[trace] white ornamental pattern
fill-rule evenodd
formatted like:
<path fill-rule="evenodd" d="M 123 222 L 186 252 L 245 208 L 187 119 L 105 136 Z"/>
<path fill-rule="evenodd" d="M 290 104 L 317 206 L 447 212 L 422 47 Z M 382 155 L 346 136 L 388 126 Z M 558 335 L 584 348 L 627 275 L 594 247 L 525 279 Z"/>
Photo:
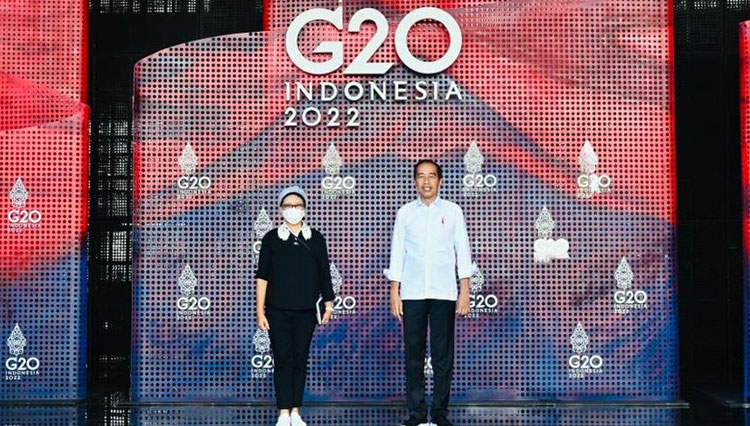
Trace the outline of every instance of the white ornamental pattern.
<path fill-rule="evenodd" d="M 256 240 L 262 240 L 266 233 L 273 229 L 273 224 L 265 208 L 262 208 L 254 224 L 254 231 L 256 236 Z"/>
<path fill-rule="evenodd" d="M 473 294 L 477 294 L 482 291 L 483 286 L 485 281 L 484 275 L 478 267 L 475 261 L 472 264 L 472 274 L 470 278 L 470 292 Z"/>
<path fill-rule="evenodd" d="M 18 324 L 16 324 L 7 340 L 7 345 L 9 349 L 10 354 L 14 356 L 19 356 L 23 354 L 27 342 Z"/>
<path fill-rule="evenodd" d="M 479 149 L 476 141 L 472 141 L 472 142 L 463 159 L 465 168 L 468 173 L 473 174 L 477 174 L 481 172 L 484 161 L 484 157 Z"/>
<path fill-rule="evenodd" d="M 614 276 L 617 284 L 617 287 L 623 290 L 629 290 L 632 288 L 632 284 L 634 276 L 633 272 L 629 264 L 625 258 L 622 258 L 616 271 Z"/>
<path fill-rule="evenodd" d="M 180 291 L 183 295 L 188 296 L 192 294 L 195 290 L 197 283 L 197 279 L 192 270 L 189 264 L 186 264 L 182 271 L 180 276 L 178 280 Z"/>
<path fill-rule="evenodd" d="M 563 238 L 555 240 L 551 238 L 555 226 L 555 222 L 546 206 L 543 206 L 542 210 L 537 218 L 535 222 L 535 226 L 538 236 L 534 243 L 534 261 L 543 264 L 549 263 L 554 259 L 569 259 L 569 242 Z"/>
<path fill-rule="evenodd" d="M 598 157 L 590 141 L 586 140 L 579 154 L 578 162 L 579 166 L 581 172 L 587 174 L 591 174 L 595 172 L 598 164 Z"/>
<path fill-rule="evenodd" d="M 194 174 L 197 166 L 198 160 L 197 156 L 190 142 L 187 142 L 179 158 L 178 163 L 181 168 L 186 175 L 190 175 Z"/>
<path fill-rule="evenodd" d="M 19 208 L 24 206 L 29 197 L 29 194 L 22 181 L 20 177 L 18 177 L 9 193 L 9 195 L 13 206 Z"/>
<path fill-rule="evenodd" d="M 334 263 L 330 262 L 330 272 L 333 290 L 334 294 L 339 294 L 341 290 L 343 280 L 339 272 Z"/>
<path fill-rule="evenodd" d="M 587 347 L 589 343 L 589 338 L 583 327 L 579 321 L 576 326 L 576 327 L 569 340 L 572 347 L 573 352 L 579 354 L 583 353 L 587 351 Z"/>
<path fill-rule="evenodd" d="M 267 354 L 270 350 L 270 337 L 268 331 L 258 328 L 255 333 L 253 337 L 253 344 L 257 353 L 262 354 Z"/>
<path fill-rule="evenodd" d="M 340 155 L 335 145 L 331 143 L 328 148 L 326 153 L 323 158 L 322 165 L 325 171 L 326 175 L 331 176 L 335 176 L 339 174 L 342 166 L 342 160 Z"/>

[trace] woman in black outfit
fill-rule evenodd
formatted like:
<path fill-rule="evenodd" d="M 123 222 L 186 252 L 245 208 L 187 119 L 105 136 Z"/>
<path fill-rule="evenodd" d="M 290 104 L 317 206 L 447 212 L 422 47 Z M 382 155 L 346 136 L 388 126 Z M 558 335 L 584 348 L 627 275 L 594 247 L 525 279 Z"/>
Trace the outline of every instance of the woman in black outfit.
<path fill-rule="evenodd" d="M 257 272 L 257 292 L 256 303 L 258 327 L 269 332 L 274 360 L 274 384 L 279 414 L 277 426 L 306 426 L 300 414 L 306 378 L 309 349 L 317 321 L 315 305 L 320 294 L 325 302 L 325 313 L 321 322 L 327 325 L 332 314 L 334 297 L 326 242 L 322 234 L 302 221 L 308 202 L 307 193 L 297 185 L 285 189 L 279 194 L 278 201 L 284 221 L 279 227 L 268 232 L 262 240 Z"/>

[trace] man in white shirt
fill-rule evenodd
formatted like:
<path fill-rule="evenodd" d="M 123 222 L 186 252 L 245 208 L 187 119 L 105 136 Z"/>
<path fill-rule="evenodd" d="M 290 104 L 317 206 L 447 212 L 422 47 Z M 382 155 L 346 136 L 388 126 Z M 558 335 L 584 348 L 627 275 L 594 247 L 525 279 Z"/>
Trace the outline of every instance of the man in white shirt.
<path fill-rule="evenodd" d="M 409 417 L 400 424 L 404 426 L 416 426 L 427 422 L 427 406 L 425 400 L 425 378 L 424 374 L 427 327 L 429 321 L 434 386 L 433 399 L 430 411 L 431 422 L 439 426 L 452 426 L 447 416 L 453 368 L 455 314 L 465 316 L 469 311 L 469 286 L 472 269 L 470 246 L 462 209 L 456 204 L 440 198 L 438 193 L 442 180 L 442 168 L 433 160 L 421 160 L 414 167 L 415 184 L 419 194 L 416 200 L 406 204 L 398 210 L 393 231 L 389 270 L 385 271 L 390 283 L 390 298 L 391 312 L 403 325 L 406 360 L 406 395 Z M 456 268 L 460 282 L 460 295 L 456 287 Z"/>

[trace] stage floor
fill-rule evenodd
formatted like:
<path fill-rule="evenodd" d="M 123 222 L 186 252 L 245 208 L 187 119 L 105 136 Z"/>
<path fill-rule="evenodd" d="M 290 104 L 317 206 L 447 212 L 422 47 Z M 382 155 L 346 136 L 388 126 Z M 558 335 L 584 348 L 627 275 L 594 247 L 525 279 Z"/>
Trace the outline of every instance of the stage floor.
<path fill-rule="evenodd" d="M 0 405 L 0 425 L 28 426 L 97 425 L 117 426 L 140 425 L 179 425 L 224 426 L 236 425 L 271 426 L 275 425 L 276 409 L 272 406 L 222 405 L 161 405 L 133 406 L 127 403 L 127 394 L 121 391 L 114 391 L 93 396 L 84 403 L 73 405 L 43 406 L 39 405 Z M 750 426 L 750 411 L 737 408 L 728 408 L 713 400 L 699 395 L 691 399 L 689 408 L 650 406 L 603 406 L 599 405 L 551 406 L 481 406 L 455 405 L 451 407 L 450 417 L 456 426 L 526 425 L 535 426 L 568 425 L 573 426 L 619 426 L 630 425 L 667 426 L 671 425 L 720 426 Z M 303 408 L 303 415 L 309 426 L 395 426 L 405 414 L 405 409 L 399 406 L 367 405 L 334 406 L 327 405 L 310 405 Z"/>

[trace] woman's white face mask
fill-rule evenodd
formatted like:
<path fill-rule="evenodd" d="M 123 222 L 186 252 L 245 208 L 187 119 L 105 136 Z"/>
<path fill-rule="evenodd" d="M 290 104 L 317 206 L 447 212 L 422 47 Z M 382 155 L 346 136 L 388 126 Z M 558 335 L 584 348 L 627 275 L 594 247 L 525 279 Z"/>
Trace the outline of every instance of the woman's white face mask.
<path fill-rule="evenodd" d="M 301 221 L 305 214 L 304 208 L 289 207 L 282 209 L 282 215 L 286 221 L 293 225 L 297 224 Z"/>

